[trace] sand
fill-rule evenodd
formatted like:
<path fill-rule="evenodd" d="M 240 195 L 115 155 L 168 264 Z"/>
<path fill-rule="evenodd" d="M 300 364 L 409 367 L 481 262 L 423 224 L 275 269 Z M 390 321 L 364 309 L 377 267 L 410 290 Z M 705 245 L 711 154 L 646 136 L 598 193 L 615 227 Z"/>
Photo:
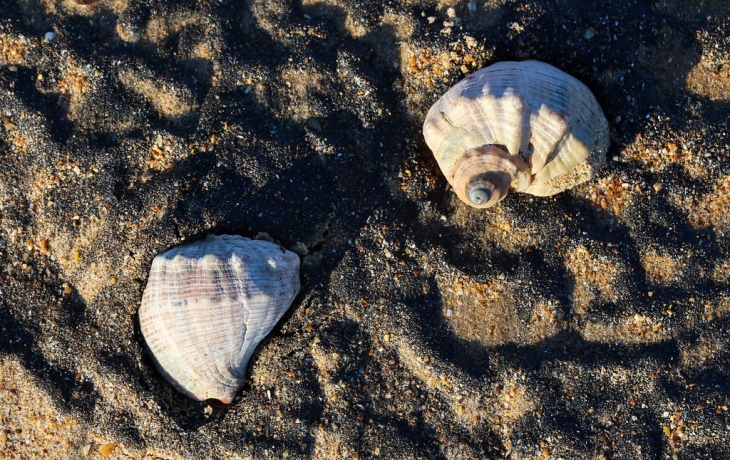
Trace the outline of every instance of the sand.
<path fill-rule="evenodd" d="M 334 0 L 205 2 L 102 0 L 87 6 L 72 0 L 10 0 L 0 6 L 0 458 L 237 459 L 250 458 L 721 459 L 730 457 L 730 213 L 730 9 L 724 0 L 635 2 L 377 1 Z M 494 208 L 476 211 L 461 203 L 447 185 L 421 136 L 421 124 L 430 105 L 460 78 L 496 61 L 529 58 L 551 63 L 587 83 L 601 104 L 612 128 L 608 160 L 595 179 L 551 198 L 512 194 Z M 153 367 L 139 330 L 137 310 L 154 255 L 210 234 L 266 235 L 302 254 L 302 293 L 252 360 L 246 385 L 231 405 L 195 402 L 176 392 Z"/>

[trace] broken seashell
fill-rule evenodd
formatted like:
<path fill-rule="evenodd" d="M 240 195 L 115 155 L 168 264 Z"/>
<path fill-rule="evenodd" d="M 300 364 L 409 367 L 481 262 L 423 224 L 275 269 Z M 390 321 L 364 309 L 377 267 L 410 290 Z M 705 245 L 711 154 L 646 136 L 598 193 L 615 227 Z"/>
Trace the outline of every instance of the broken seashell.
<path fill-rule="evenodd" d="M 447 179 L 460 199 L 472 206 L 480 208 L 492 206 L 505 197 L 510 189 L 539 196 L 553 195 L 590 179 L 604 162 L 610 134 L 607 120 L 591 91 L 580 81 L 548 64 L 537 61 L 500 62 L 478 71 L 462 80 L 449 90 L 435 103 L 426 116 L 423 129 L 425 139 Z"/>
<path fill-rule="evenodd" d="M 248 362 L 258 344 L 273 328 L 289 307 L 299 291 L 299 256 L 271 242 L 228 235 L 209 235 L 207 239 L 172 249 L 155 257 L 152 263 L 148 282 L 143 295 L 139 314 L 141 331 L 158 370 L 178 390 L 195 400 L 217 399 L 225 403 L 231 402 L 244 382 Z"/>

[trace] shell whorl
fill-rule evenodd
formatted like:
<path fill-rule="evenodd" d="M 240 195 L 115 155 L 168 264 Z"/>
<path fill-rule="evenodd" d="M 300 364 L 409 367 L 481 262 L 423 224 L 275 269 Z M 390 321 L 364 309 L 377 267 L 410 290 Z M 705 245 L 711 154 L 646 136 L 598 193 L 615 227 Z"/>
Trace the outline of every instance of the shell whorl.
<path fill-rule="evenodd" d="M 523 177 L 511 187 L 519 191 L 540 196 L 553 195 L 590 179 L 604 161 L 609 141 L 608 124 L 596 99 L 585 85 L 573 77 L 547 64 L 536 61 L 518 62 L 500 62 L 480 70 L 460 81 L 443 95 L 431 108 L 424 122 L 423 132 L 427 144 L 432 151 L 442 171 L 460 198 L 472 206 L 487 207 L 480 203 L 487 197 L 489 187 L 474 186 L 474 203 L 455 185 L 457 167 L 462 168 L 462 157 L 469 156 L 474 149 L 491 146 L 499 149 L 518 164 L 528 165 L 526 184 Z M 500 200 L 490 196 L 488 201 L 490 206 Z M 500 199 L 504 197 L 500 190 Z"/>
<path fill-rule="evenodd" d="M 497 146 L 489 145 L 474 148 L 464 154 L 455 166 L 454 172 L 451 182 L 458 197 L 474 207 L 483 208 L 492 206 L 503 199 L 507 194 L 511 186 L 517 190 L 523 189 L 530 184 L 529 165 L 517 157 L 513 157 Z"/>

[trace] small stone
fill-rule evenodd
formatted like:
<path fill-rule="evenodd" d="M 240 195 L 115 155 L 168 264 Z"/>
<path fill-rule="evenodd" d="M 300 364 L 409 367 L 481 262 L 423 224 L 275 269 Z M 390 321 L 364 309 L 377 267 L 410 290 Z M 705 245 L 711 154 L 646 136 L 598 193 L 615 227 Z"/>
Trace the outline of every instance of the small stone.
<path fill-rule="evenodd" d="M 256 240 L 261 240 L 270 242 L 274 243 L 275 242 L 272 236 L 266 232 L 259 232 L 259 233 L 255 235 L 253 239 Z"/>
<path fill-rule="evenodd" d="M 322 128 L 321 125 L 317 119 L 313 117 L 309 117 L 307 121 L 307 125 L 311 128 L 318 132 L 322 132 Z"/>
<path fill-rule="evenodd" d="M 116 443 L 111 443 L 104 445 L 100 450 L 100 455 L 103 457 L 107 457 L 111 455 L 114 451 L 116 449 L 117 445 Z"/>
<path fill-rule="evenodd" d="M 147 169 L 141 176 L 141 180 L 144 182 L 146 182 L 153 177 L 154 177 L 155 173 L 154 170 L 150 169 Z"/>
<path fill-rule="evenodd" d="M 309 251 L 305 244 L 301 242 L 298 242 L 290 248 L 291 251 L 303 257 L 308 255 Z"/>

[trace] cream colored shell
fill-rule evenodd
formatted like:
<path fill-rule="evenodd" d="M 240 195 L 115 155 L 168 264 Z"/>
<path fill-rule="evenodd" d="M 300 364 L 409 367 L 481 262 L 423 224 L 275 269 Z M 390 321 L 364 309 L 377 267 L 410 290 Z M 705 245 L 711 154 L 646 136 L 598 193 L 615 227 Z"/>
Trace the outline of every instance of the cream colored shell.
<path fill-rule="evenodd" d="M 289 307 L 300 289 L 298 256 L 273 243 L 226 235 L 218 236 L 210 235 L 207 239 L 172 249 L 154 258 L 139 313 L 141 331 L 159 371 L 176 388 L 195 400 L 217 399 L 229 404 L 243 384 L 249 359 L 260 342 L 272 329 Z"/>
<path fill-rule="evenodd" d="M 500 201 L 510 189 L 539 196 L 552 195 L 590 179 L 604 161 L 609 142 L 609 126 L 597 101 L 589 89 L 580 81 L 548 64 L 536 61 L 500 62 L 478 71 L 462 80 L 443 95 L 432 107 L 426 117 L 423 129 L 425 139 L 447 179 L 462 200 L 475 207 L 489 207 Z"/>

